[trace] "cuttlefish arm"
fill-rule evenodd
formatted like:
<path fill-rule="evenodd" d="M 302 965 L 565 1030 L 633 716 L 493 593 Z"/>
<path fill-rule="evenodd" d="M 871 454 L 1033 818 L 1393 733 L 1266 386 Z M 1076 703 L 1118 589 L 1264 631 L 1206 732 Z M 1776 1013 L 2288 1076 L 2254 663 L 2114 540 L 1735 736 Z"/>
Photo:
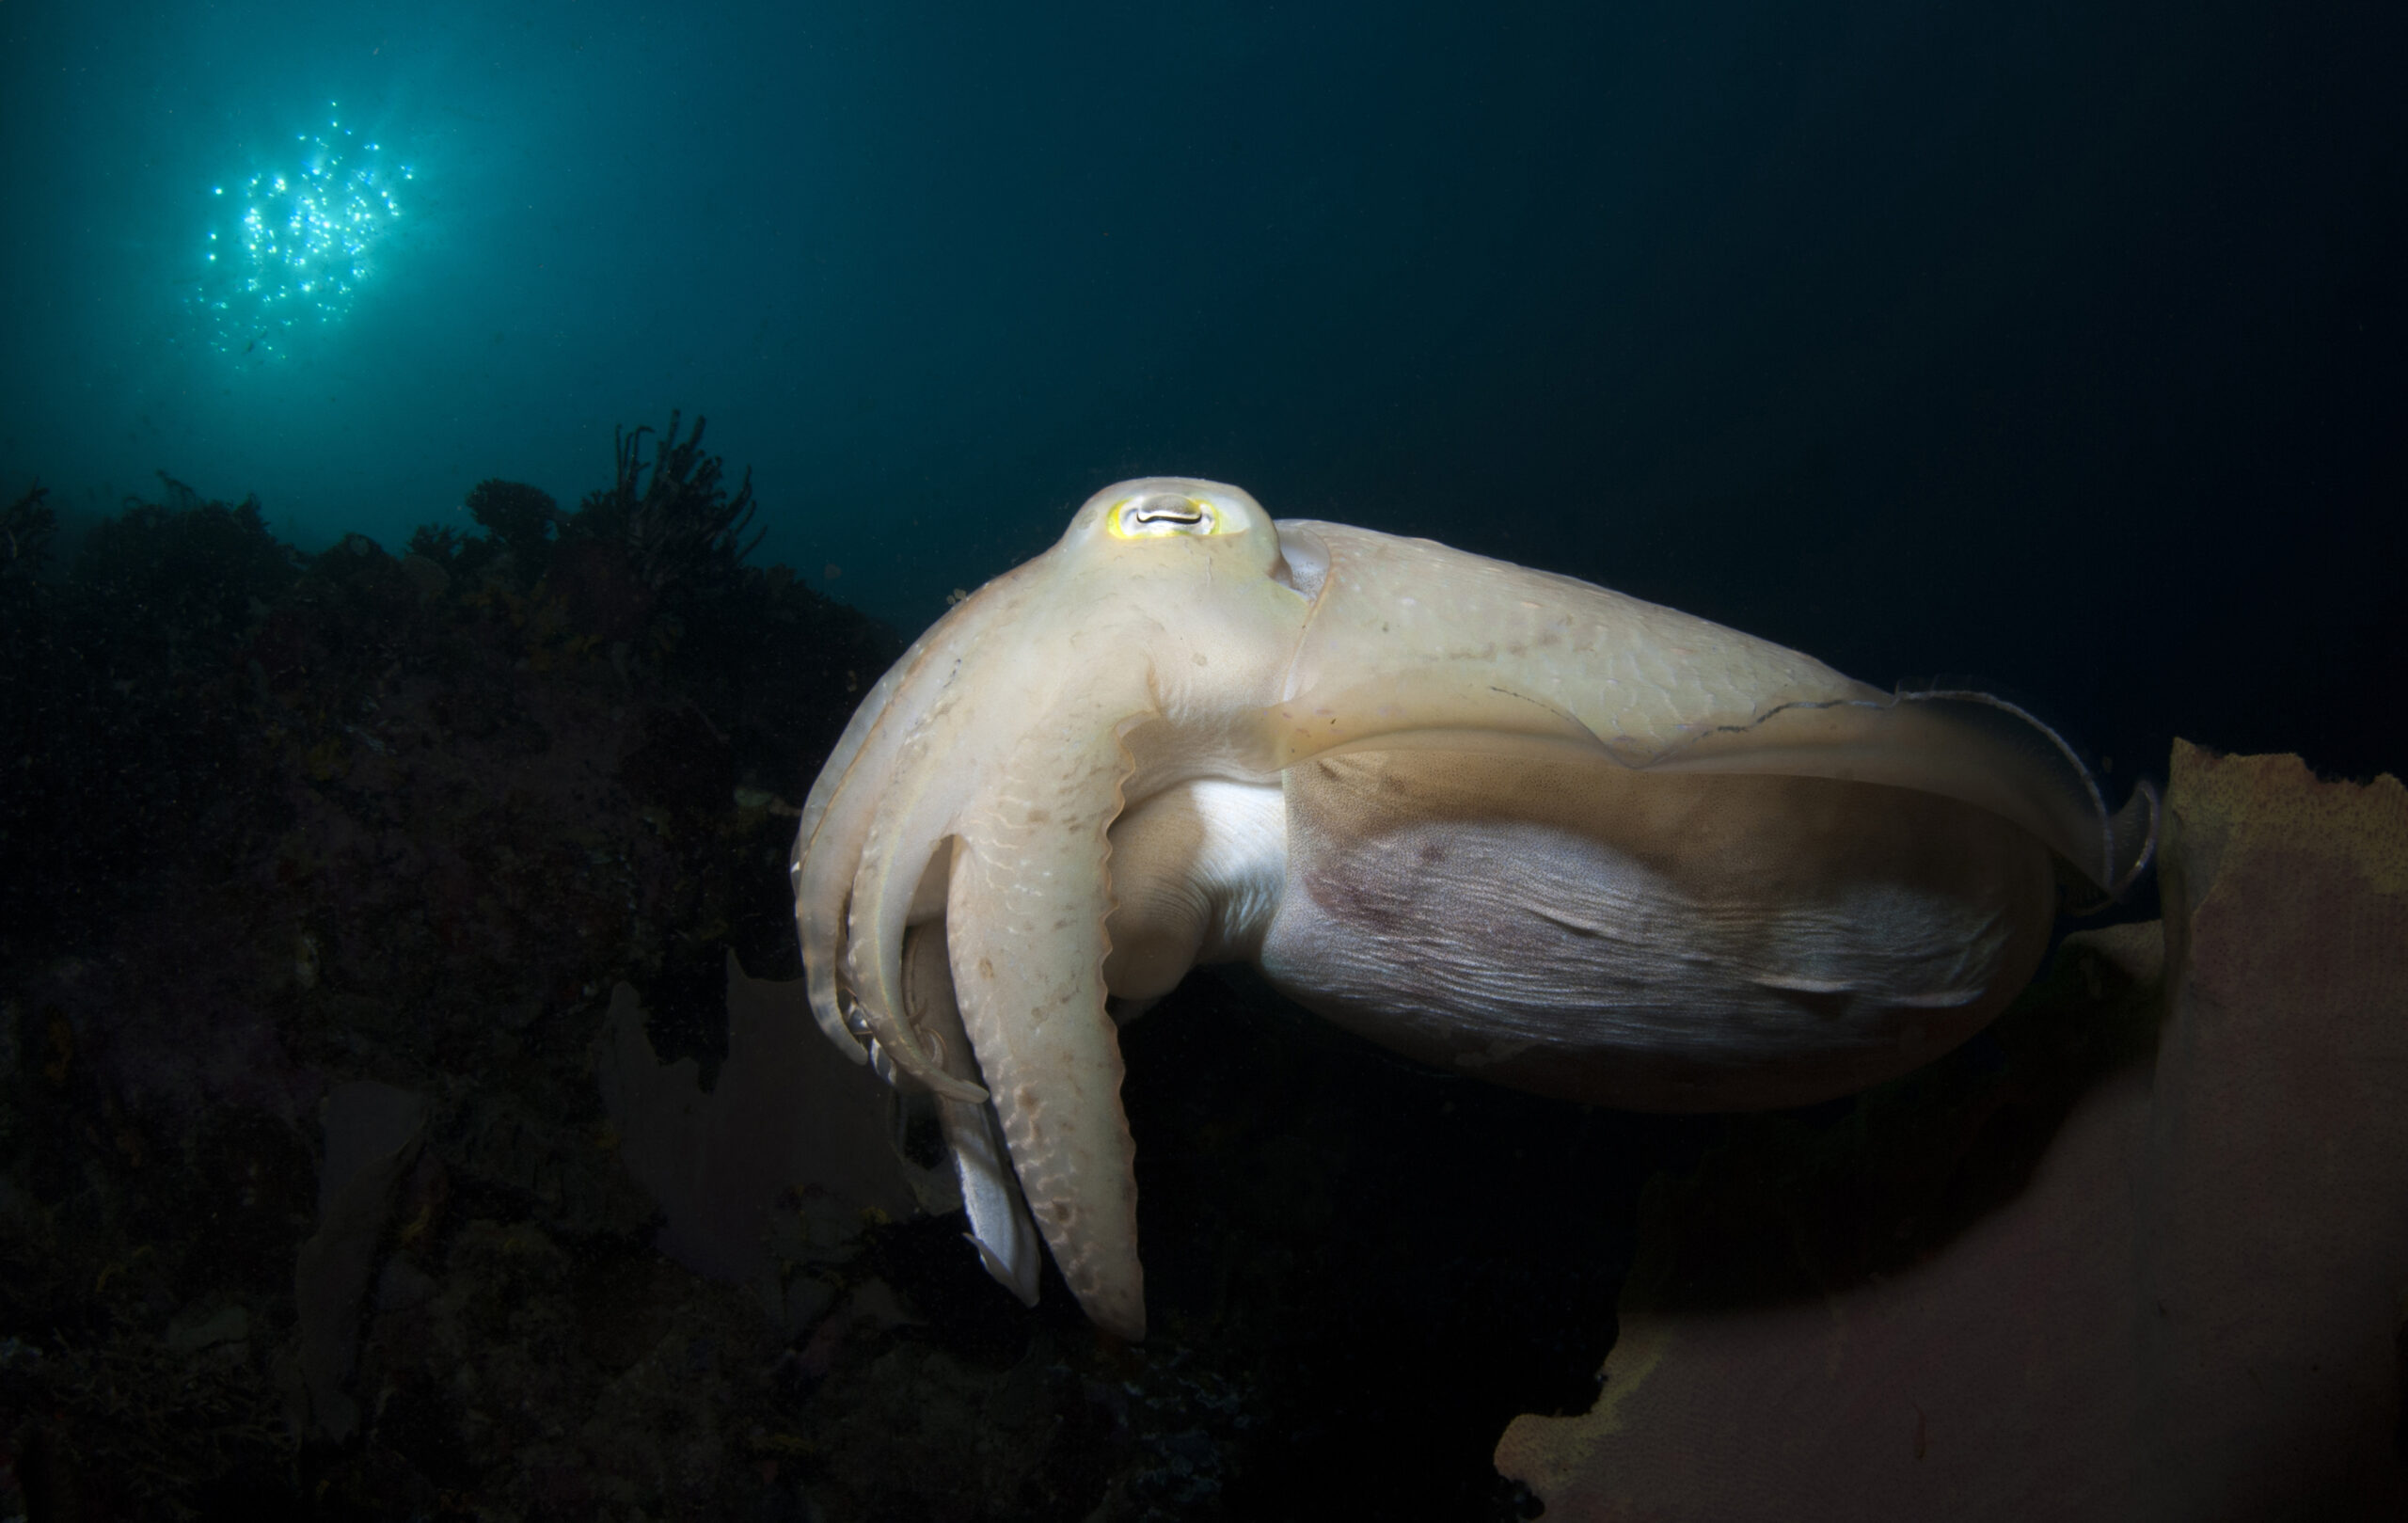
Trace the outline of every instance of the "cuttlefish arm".
<path fill-rule="evenodd" d="M 849 722 L 806 798 L 790 868 L 810 1003 L 819 1026 L 835 1045 L 857 1062 L 867 1061 L 871 1022 L 840 986 L 847 911 L 887 781 L 910 770 L 907 750 L 922 733 L 925 722 L 954 700 L 956 682 L 985 630 L 1018 620 L 1038 579 L 1036 562 L 1000 576 L 922 635 L 873 687 Z M 984 1101 L 983 1089 L 950 1078 L 891 1022 L 884 1029 L 891 1044 L 900 1040 L 907 1071 L 932 1075 L 930 1087 L 955 1100 Z M 895 701 L 908 690 L 911 699 L 898 710 Z"/>
<path fill-rule="evenodd" d="M 2044 738 L 2003 739 L 1999 713 L 1960 695 L 1898 698 L 1854 681 L 1798 652 L 1570 579 L 1342 525 L 1273 522 L 1246 493 L 1218 484 L 1159 477 L 1108 487 L 1082 507 L 1059 544 L 953 609 L 874 689 L 811 792 L 794 858 L 798 913 L 815 1012 L 844 1046 L 866 1037 L 904 1076 L 960 1106 L 990 1099 L 1031 1214 L 1071 1288 L 1099 1325 L 1134 1339 L 1145 1327 L 1131 1137 L 1119 1101 L 1120 1052 L 1107 1007 L 1115 822 L 1155 799 L 1225 781 L 1261 791 L 1301 762 L 1343 752 L 1428 750 L 1599 758 L 1634 770 L 1762 772 L 1891 784 L 1953 797 L 2004 816 L 2111 891 L 2133 872 L 2147 832 L 2112 820 L 2084 771 Z M 901 971 L 908 930 L 941 923 L 960 1018 L 982 1084 L 913 1022 Z M 1175 832 L 1133 831 L 1131 870 L 1147 865 L 1149 895 L 1180 898 Z M 1154 956 L 1145 992 L 1157 992 L 1181 970 Z"/>

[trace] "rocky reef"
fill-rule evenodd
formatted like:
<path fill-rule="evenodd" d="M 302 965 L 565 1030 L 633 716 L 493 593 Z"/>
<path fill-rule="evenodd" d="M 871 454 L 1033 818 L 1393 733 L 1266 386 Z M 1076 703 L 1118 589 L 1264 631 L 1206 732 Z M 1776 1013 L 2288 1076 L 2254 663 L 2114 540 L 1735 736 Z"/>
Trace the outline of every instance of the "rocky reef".
<path fill-rule="evenodd" d="M 175 1518 L 306 1507 L 329 1517 L 1262 1518 L 1313 1515 L 1517 1517 L 1536 1505 L 1488 1463 L 1495 1434 L 1533 1403 L 1576 1409 L 1592 1390 L 1640 1185 L 1658 1164 L 1692 1157 L 1709 1123 L 1664 1123 L 1523 1098 L 1398 1064 L 1239 979 L 1199 976 L 1126 1036 L 1157 1332 L 1136 1349 L 1099 1338 L 1052 1275 L 1034 1313 L 986 1279 L 948 1208 L 930 1133 L 811 1032 L 785 982 L 799 976 L 785 865 L 799 801 L 860 694 L 900 649 L 895 635 L 749 555 L 750 493 L 673 422 L 620 436 L 610 484 L 567 512 L 532 486 L 489 480 L 467 502 L 481 532 L 422 530 L 399 557 L 360 537 L 304 555 L 271 535 L 256 504 L 211 501 L 171 480 L 58 558 L 38 490 L 8 509 L 0 601 L 0 1516 Z"/>

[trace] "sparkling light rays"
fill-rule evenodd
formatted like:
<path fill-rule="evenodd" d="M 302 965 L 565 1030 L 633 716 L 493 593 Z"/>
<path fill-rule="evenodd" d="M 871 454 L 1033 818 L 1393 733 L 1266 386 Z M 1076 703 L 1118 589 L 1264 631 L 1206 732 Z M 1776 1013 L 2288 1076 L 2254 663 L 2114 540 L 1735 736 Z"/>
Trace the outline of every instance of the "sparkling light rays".
<path fill-rule="evenodd" d="M 340 323 L 374 272 L 374 252 L 404 214 L 394 192 L 413 178 L 408 166 L 388 163 L 382 148 L 341 125 L 338 107 L 325 131 L 300 135 L 283 164 L 212 188 L 213 200 L 224 208 L 206 235 L 201 276 L 193 297 L 211 346 L 228 355 L 285 356 L 304 331 Z"/>

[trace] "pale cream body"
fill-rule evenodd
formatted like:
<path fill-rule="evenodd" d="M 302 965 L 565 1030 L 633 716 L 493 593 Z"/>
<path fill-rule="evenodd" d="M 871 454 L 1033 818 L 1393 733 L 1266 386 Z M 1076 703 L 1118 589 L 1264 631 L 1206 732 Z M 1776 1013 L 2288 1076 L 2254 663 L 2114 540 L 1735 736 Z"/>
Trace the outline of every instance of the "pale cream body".
<path fill-rule="evenodd" d="M 2091 779 L 2048 731 L 1978 693 L 1883 694 L 1788 649 L 1573 579 L 1341 525 L 1273 521 L 1240 490 L 1158 477 L 1098 493 L 1052 551 L 993 581 L 929 630 L 866 699 L 807 801 L 796 852 L 797 908 L 815 1010 L 833 1040 L 940 1096 L 988 1267 L 1025 1297 L 1035 1294 L 1035 1226 L 1091 1317 L 1130 1338 L 1145 1327 L 1133 1180 L 1113 1006 L 1156 998 L 1198 960 L 1250 960 L 1300 1002 L 1413 1056 L 1526 1087 L 1623 1105 L 1689 1109 L 1793 1103 L 1902 1072 L 1978 1027 L 2030 976 L 2053 912 L 2052 855 L 2109 892 L 2139 870 L 2154 823 L 2147 797 L 2111 817 Z"/>

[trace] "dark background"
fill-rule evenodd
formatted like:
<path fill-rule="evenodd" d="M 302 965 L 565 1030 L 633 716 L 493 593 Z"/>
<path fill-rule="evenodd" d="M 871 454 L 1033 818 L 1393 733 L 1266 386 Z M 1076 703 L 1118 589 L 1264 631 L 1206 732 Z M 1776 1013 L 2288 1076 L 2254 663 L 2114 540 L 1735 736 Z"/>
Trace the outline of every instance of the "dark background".
<path fill-rule="evenodd" d="M 892 640 L 816 591 L 913 633 L 963 588 L 1043 547 L 1091 489 L 1147 471 L 1234 480 L 1275 511 L 1412 532 L 1602 581 L 1789 643 L 1871 680 L 1960 673 L 2026 699 L 2131 774 L 2162 769 L 2169 738 L 2301 754 L 2338 775 L 2408 769 L 2399 673 L 2408 476 L 2408 13 L 2396 4 L 1645 4 L 1568 8 L 909 6 L 87 4 L 0 3 L 0 491 L 40 479 L 67 522 L 46 583 L 11 549 L 0 692 L 8 912 L 0 915 L 0 1456 L 40 1517 L 38 1475 L 259 1516 L 305 1493 L 336 1516 L 526 1500 L 602 1475 L 925 1517 L 986 1486 L 992 1516 L 1138 1515 L 1219 1498 L 1223 1515 L 1522 1515 L 1488 1452 L 1508 1418 L 1588 1404 L 1650 1184 L 1690 1168 L 1721 1122 L 1595 1112 L 1417 1071 L 1216 972 L 1131 1029 L 1129 1076 L 1156 1336 L 1136 1352 L 1098 1341 L 1057 1279 L 1031 1316 L 984 1278 L 947 1217 L 892 1223 L 844 1247 L 843 1300 L 764 1336 L 757 1305 L 662 1261 L 602 1127 L 589 1048 L 617 977 L 640 990 L 658 1055 L 722 1067 L 724 953 L 791 976 L 784 815 Z M 613 426 L 664 421 L 708 414 L 707 448 L 753 469 L 767 544 L 810 591 L 698 557 L 679 587 L 640 586 L 595 530 L 539 569 L 453 544 L 440 585 L 341 536 L 473 528 L 462 498 L 488 476 L 534 483 L 568 507 L 611 480 Z M 294 1328 L 295 1246 L 314 1229 L 328 1087 L 367 1075 L 438 1100 L 388 1246 L 429 1299 L 378 1296 L 356 1386 L 379 1413 L 369 1443 L 293 1447 L 270 1368 Z M 408 168 L 340 318 L 257 329 L 222 318 L 228 185 L 297 170 L 315 139 L 348 131 Z M 2055 1117 L 2013 1109 L 2028 1020 L 2004 1022 L 1913 1083 L 1957 1135 L 2044 1142 Z M 229 502 L 253 491 L 303 563 L 217 508 L 89 528 L 131 495 L 191 508 L 155 471 Z M 176 1352 L 172 1331 L 235 1306 L 257 1331 L 222 1368 Z M 506 1420 L 468 1432 L 453 1391 L 471 1366 Z M 1915 1133 L 1904 1172 L 1961 1206 L 1959 1184 Z M 924 1319 L 898 1329 L 863 1306 L 886 1284 Z M 1848 1130 L 1847 1103 L 1768 1123 Z"/>
<path fill-rule="evenodd" d="M 2292 749 L 2344 775 L 2408 763 L 2398 703 L 2408 269 L 2408 14 L 2390 3 L 1644 4 L 1582 7 L 848 5 L 673 8 L 566 2 L 544 6 L 11 5 L 0 18 L 7 130 L 0 474 L 101 510 L 165 470 L 227 500 L 257 490 L 276 529 L 309 546 L 361 529 L 394 547 L 487 475 L 531 480 L 568 502 L 607 476 L 610 427 L 705 412 L 713 446 L 755 468 L 772 556 L 911 633 L 964 587 L 1042 547 L 1095 485 L 1143 471 L 1235 480 L 1279 514 L 1359 521 L 1582 575 L 1792 643 L 1871 680 L 1961 672 L 2023 694 L 2130 771 L 2178 732 L 2224 748 Z M 414 172 L 346 315 L 248 352 L 211 348 L 194 302 L 216 183 L 291 161 L 293 142 L 341 117 Z"/>

